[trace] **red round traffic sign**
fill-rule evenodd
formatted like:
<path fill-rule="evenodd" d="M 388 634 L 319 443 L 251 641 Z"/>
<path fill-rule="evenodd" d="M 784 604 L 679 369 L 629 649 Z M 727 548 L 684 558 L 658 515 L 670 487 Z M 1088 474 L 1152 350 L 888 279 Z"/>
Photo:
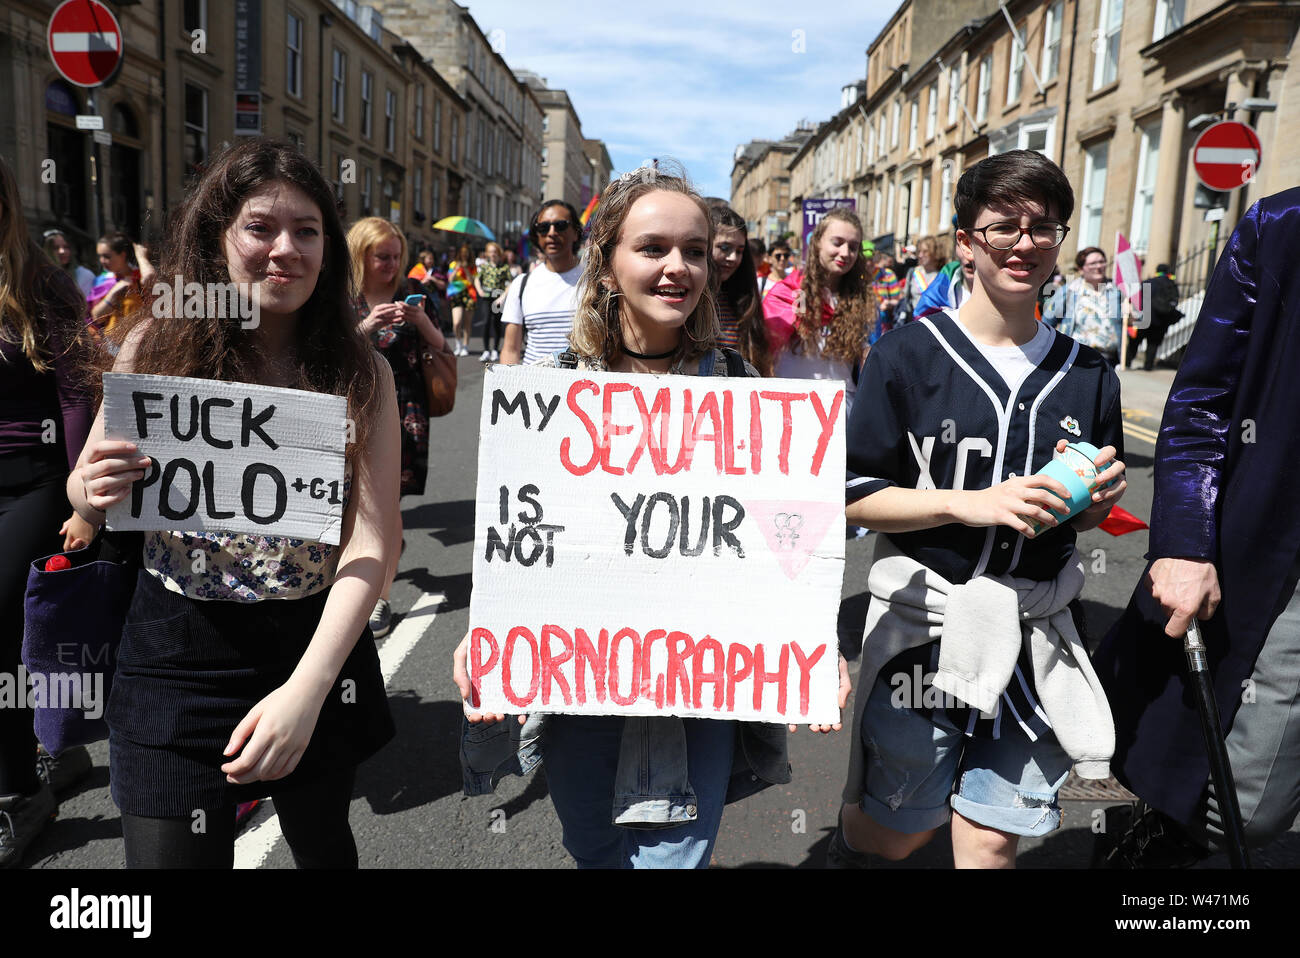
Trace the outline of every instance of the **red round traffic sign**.
<path fill-rule="evenodd" d="M 62 76 L 73 84 L 84 87 L 97 87 L 110 80 L 119 67 L 124 51 L 122 31 L 114 14 L 100 0 L 66 0 L 53 11 L 47 31 L 47 46 L 52 60 Z"/>
<path fill-rule="evenodd" d="M 1193 163 L 1200 182 L 1211 190 L 1226 191 L 1240 187 L 1254 178 L 1262 156 L 1260 140 L 1253 129 L 1244 123 L 1232 121 L 1214 123 L 1200 134 L 1193 149 Z"/>

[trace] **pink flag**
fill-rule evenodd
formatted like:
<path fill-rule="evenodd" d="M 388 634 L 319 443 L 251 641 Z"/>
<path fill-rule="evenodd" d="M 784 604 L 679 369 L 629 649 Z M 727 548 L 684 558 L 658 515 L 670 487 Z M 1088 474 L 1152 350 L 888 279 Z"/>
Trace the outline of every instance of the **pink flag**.
<path fill-rule="evenodd" d="M 1141 309 L 1141 293 L 1142 287 L 1140 275 L 1141 262 L 1123 234 L 1117 232 L 1116 254 L 1114 259 L 1115 267 L 1115 282 L 1126 297 L 1132 301 L 1133 307 L 1137 310 Z"/>

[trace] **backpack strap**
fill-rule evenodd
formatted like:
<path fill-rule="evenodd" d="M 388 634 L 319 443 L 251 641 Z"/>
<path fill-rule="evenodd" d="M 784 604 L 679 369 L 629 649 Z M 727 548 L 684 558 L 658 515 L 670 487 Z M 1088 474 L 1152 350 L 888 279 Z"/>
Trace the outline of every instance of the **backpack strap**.
<path fill-rule="evenodd" d="M 738 351 L 727 347 L 722 347 L 721 350 L 726 361 L 727 375 L 732 378 L 746 378 L 748 375 L 744 358 Z"/>
<path fill-rule="evenodd" d="M 701 357 L 698 369 L 698 375 L 702 377 L 713 376 L 716 362 L 716 351 L 710 350 Z"/>

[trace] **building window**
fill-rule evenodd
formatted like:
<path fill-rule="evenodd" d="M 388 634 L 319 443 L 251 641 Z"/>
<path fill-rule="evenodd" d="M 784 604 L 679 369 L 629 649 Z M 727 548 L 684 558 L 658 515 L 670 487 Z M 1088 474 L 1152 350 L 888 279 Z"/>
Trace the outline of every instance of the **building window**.
<path fill-rule="evenodd" d="M 441 153 L 442 149 L 442 103 L 441 99 L 435 99 L 433 118 L 433 149 L 437 152 Z"/>
<path fill-rule="evenodd" d="M 361 127 L 362 135 L 368 139 L 372 137 L 372 112 L 373 90 L 373 74 L 363 70 L 361 74 Z"/>
<path fill-rule="evenodd" d="M 302 133 L 288 129 L 285 134 L 290 141 L 300 151 L 304 151 L 304 137 Z"/>
<path fill-rule="evenodd" d="M 392 152 L 396 149 L 395 133 L 396 129 L 397 97 L 395 92 L 386 89 L 385 116 L 385 143 L 387 151 Z"/>
<path fill-rule="evenodd" d="M 942 230 L 948 229 L 952 214 L 953 184 L 953 161 L 945 160 L 941 166 L 941 182 L 939 214 L 939 225 Z"/>
<path fill-rule="evenodd" d="M 340 205 L 340 209 L 344 211 L 344 215 L 346 215 L 344 204 L 344 188 L 343 180 L 344 158 L 341 154 L 335 152 L 334 157 L 334 166 L 335 172 L 334 189 L 336 200 Z"/>
<path fill-rule="evenodd" d="M 958 115 L 960 90 L 960 75 L 958 67 L 954 66 L 948 70 L 948 98 L 947 125 L 955 124 Z"/>
<path fill-rule="evenodd" d="M 298 97 L 302 96 L 302 59 L 303 37 L 303 20 L 290 12 L 287 16 L 287 50 L 286 73 L 286 89 L 289 94 Z"/>
<path fill-rule="evenodd" d="M 1016 103 L 1020 98 L 1025 56 L 1025 52 L 1020 39 L 1020 34 L 1023 30 L 1023 26 L 1017 28 L 1015 33 L 1011 37 L 1011 49 L 1009 59 L 1009 71 L 1007 85 L 1006 103 L 1010 105 Z"/>
<path fill-rule="evenodd" d="M 939 83 L 937 79 L 928 87 L 927 98 L 926 141 L 932 140 L 936 133 L 937 125 L 939 90 Z"/>
<path fill-rule="evenodd" d="M 541 153 L 541 166 L 547 166 L 548 164 L 549 151 L 548 147 L 543 147 Z"/>
<path fill-rule="evenodd" d="M 485 125 L 482 117 L 480 114 L 476 128 L 475 145 L 474 150 L 475 166 L 481 171 L 484 167 L 484 151 Z"/>
<path fill-rule="evenodd" d="M 1018 132 L 1016 149 L 1037 151 L 1050 158 L 1053 146 L 1055 119 L 1051 118 L 1048 122 L 1022 125 Z"/>
<path fill-rule="evenodd" d="M 930 170 L 927 169 L 921 179 L 920 218 L 918 232 L 923 235 L 929 232 L 931 193 L 931 181 Z"/>
<path fill-rule="evenodd" d="M 420 84 L 415 87 L 415 99 L 414 103 L 415 119 L 415 137 L 423 142 L 424 136 L 424 86 Z"/>
<path fill-rule="evenodd" d="M 884 156 L 887 150 L 886 129 L 886 119 L 882 112 L 878 122 L 878 143 L 879 149 L 878 158 Z"/>
<path fill-rule="evenodd" d="M 416 166 L 413 173 L 413 202 L 412 206 L 413 210 L 416 214 L 422 214 L 423 188 L 423 170 L 422 166 Z"/>
<path fill-rule="evenodd" d="M 459 115 L 453 112 L 451 117 L 450 136 L 450 151 L 449 158 L 452 163 L 459 163 L 458 150 L 460 141 L 459 138 Z"/>
<path fill-rule="evenodd" d="M 1129 239 L 1132 246 L 1140 253 L 1145 254 L 1149 247 L 1152 212 L 1155 191 L 1160 142 L 1160 125 L 1158 121 L 1142 128 L 1137 171 L 1137 180 Z"/>
<path fill-rule="evenodd" d="M 1108 143 L 1102 143 L 1086 151 L 1079 237 L 1080 248 L 1099 245 L 1101 234 L 1101 222 L 1105 196 L 1108 152 Z"/>
<path fill-rule="evenodd" d="M 1157 0 L 1152 38 L 1153 42 L 1181 28 L 1184 22 L 1185 6 L 1185 0 Z"/>
<path fill-rule="evenodd" d="M 468 68 L 470 73 L 475 73 L 476 69 L 476 63 L 477 49 L 475 44 L 471 43 L 468 49 Z"/>
<path fill-rule="evenodd" d="M 542 133 L 544 134 L 549 133 L 549 115 L 543 113 L 542 120 Z"/>
<path fill-rule="evenodd" d="M 1058 74 L 1059 68 L 1064 0 L 1056 0 L 1046 10 L 1043 33 L 1042 71 L 1044 83 L 1054 80 Z"/>
<path fill-rule="evenodd" d="M 430 209 L 429 213 L 431 222 L 437 222 L 440 218 L 441 190 L 441 176 L 436 172 L 431 178 L 431 186 Z"/>
<path fill-rule="evenodd" d="M 881 233 L 883 198 L 881 189 L 877 188 L 875 192 L 875 196 L 873 220 L 873 235 L 878 237 Z"/>
<path fill-rule="evenodd" d="M 184 97 L 185 159 L 187 175 L 197 173 L 202 167 L 208 155 L 208 95 L 205 89 L 187 83 L 184 87 Z"/>
<path fill-rule="evenodd" d="M 868 162 L 874 161 L 876 154 L 876 140 L 875 125 L 867 121 L 867 134 L 868 138 L 867 155 Z"/>
<path fill-rule="evenodd" d="M 888 186 L 887 222 L 886 227 L 890 233 L 897 233 L 897 192 L 895 183 L 891 181 Z"/>
<path fill-rule="evenodd" d="M 899 137 L 902 111 L 900 102 L 896 100 L 892 103 L 890 126 L 890 149 L 896 148 L 899 143 Z"/>
<path fill-rule="evenodd" d="M 371 169 L 368 167 L 363 170 L 361 197 L 361 213 L 365 215 L 373 215 L 372 201 L 373 197 L 373 174 Z"/>
<path fill-rule="evenodd" d="M 346 55 L 335 47 L 332 51 L 331 109 L 332 115 L 335 120 L 341 123 L 345 121 L 346 63 Z"/>
<path fill-rule="evenodd" d="M 1123 13 L 1123 0 L 1100 0 L 1097 42 L 1093 44 L 1094 54 L 1094 70 L 1092 88 L 1096 90 L 1117 80 Z"/>
<path fill-rule="evenodd" d="M 976 115 L 976 124 L 981 125 L 986 121 L 990 102 L 992 66 L 992 53 L 986 55 L 980 60 L 978 80 L 979 84 Z"/>
<path fill-rule="evenodd" d="M 187 34 L 191 34 L 196 30 L 207 30 L 207 0 L 184 0 L 183 7 L 183 29 Z"/>
<path fill-rule="evenodd" d="M 919 133 L 919 102 L 915 99 L 911 101 L 909 119 L 909 141 L 908 150 L 916 149 Z"/>

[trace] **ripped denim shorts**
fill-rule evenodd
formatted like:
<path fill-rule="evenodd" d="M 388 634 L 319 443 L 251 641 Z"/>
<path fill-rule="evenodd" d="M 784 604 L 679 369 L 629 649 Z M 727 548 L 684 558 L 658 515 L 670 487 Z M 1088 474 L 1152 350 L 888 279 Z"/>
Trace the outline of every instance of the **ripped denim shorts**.
<path fill-rule="evenodd" d="M 955 727 L 941 708 L 931 718 L 909 707 L 893 704 L 893 691 L 882 672 L 875 682 L 863 713 L 861 733 L 867 752 L 866 790 L 860 804 L 864 813 L 883 826 L 908 834 L 931 830 L 948 822 L 950 806 L 971 821 L 1008 833 L 1027 836 L 1045 835 L 1060 827 L 1061 813 L 1056 797 L 1073 764 L 1050 731 L 1032 742 L 1016 722 L 1001 723 L 1001 736 L 995 739 L 967 737 Z"/>

